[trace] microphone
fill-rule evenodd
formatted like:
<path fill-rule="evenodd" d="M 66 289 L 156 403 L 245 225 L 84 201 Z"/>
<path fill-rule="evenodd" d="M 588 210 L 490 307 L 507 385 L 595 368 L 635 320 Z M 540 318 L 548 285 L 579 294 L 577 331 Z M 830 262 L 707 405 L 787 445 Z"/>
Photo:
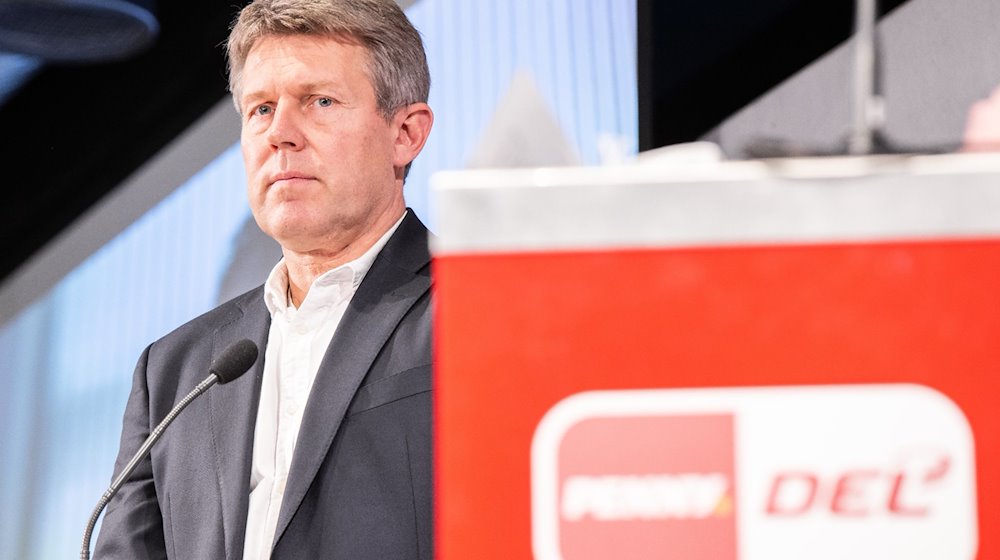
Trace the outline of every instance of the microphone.
<path fill-rule="evenodd" d="M 209 370 L 209 376 L 195 387 L 191 392 L 178 402 L 164 419 L 154 429 L 98 502 L 89 520 L 82 543 L 80 556 L 81 560 L 90 560 L 90 540 L 100 514 L 137 466 L 149 453 L 151 448 L 160 437 L 167 427 L 187 405 L 216 383 L 224 384 L 230 382 L 249 370 L 258 357 L 258 349 L 255 343 L 247 339 L 242 339 L 230 345 L 212 361 Z"/>

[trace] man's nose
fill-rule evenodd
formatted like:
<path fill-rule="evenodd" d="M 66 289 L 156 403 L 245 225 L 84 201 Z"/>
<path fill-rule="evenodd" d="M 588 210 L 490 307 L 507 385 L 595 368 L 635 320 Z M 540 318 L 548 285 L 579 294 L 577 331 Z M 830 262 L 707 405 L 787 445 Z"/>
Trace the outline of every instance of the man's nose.
<path fill-rule="evenodd" d="M 301 116 L 297 114 L 294 108 L 286 105 L 275 107 L 274 112 L 268 131 L 268 141 L 275 150 L 285 149 L 296 150 L 300 149 L 305 145 L 300 120 Z"/>

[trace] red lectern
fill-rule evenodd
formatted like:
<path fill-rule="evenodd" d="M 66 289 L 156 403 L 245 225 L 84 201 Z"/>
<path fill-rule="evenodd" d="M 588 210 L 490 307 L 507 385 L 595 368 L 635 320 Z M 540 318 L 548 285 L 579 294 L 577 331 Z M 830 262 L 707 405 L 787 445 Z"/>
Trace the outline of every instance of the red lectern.
<path fill-rule="evenodd" d="M 737 559 L 1000 558 L 1000 435 L 996 402 L 1000 383 L 1000 156 L 956 155 L 735 162 L 685 169 L 644 166 L 586 169 L 455 172 L 435 178 L 439 236 L 435 243 L 436 305 L 436 555 L 440 560 Z"/>

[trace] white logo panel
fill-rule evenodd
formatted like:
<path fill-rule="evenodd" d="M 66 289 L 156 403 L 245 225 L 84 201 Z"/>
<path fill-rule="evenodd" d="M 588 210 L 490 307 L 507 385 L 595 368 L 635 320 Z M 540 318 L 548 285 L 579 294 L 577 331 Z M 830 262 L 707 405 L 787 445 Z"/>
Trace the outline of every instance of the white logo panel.
<path fill-rule="evenodd" d="M 533 546 L 537 560 L 575 560 L 588 558 L 586 550 L 599 550 L 592 539 L 605 528 L 641 539 L 644 532 L 671 531 L 681 522 L 692 543 L 671 541 L 661 553 L 680 558 L 698 558 L 699 545 L 694 534 L 725 534 L 725 516 L 735 516 L 734 556 L 742 560 L 933 558 L 975 558 L 977 545 L 974 445 L 970 426 L 959 408 L 943 394 L 924 386 L 901 384 L 708 389 L 665 389 L 586 392 L 571 396 L 554 406 L 538 425 L 532 447 Z M 688 437 L 705 439 L 689 448 L 713 456 L 699 462 L 697 457 L 665 458 L 661 469 L 650 465 L 651 446 L 630 453 L 627 440 L 659 441 L 647 434 L 630 433 L 628 426 L 665 427 L 665 437 L 677 438 L 676 422 L 694 422 Z M 729 436 L 704 422 L 714 416 L 732 418 Z M 613 462 L 607 455 L 608 441 L 623 442 Z M 591 456 L 600 474 L 580 473 Z M 719 448 L 719 439 L 732 448 L 729 464 Z M 587 532 L 571 533 L 575 523 L 591 523 Z M 650 419 L 649 424 L 623 423 L 623 419 Z M 580 432 L 599 437 L 580 438 Z M 603 442 L 598 434 L 610 434 Z"/>

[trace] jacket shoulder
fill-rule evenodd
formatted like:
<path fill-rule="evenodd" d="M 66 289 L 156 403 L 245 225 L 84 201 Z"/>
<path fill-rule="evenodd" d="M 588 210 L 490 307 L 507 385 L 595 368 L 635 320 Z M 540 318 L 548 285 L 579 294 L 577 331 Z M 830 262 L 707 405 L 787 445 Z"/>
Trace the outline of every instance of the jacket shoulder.
<path fill-rule="evenodd" d="M 263 286 L 261 285 L 214 308 L 186 322 L 157 340 L 153 343 L 153 347 L 177 344 L 204 337 L 228 325 L 241 319 L 248 314 L 261 313 L 268 314 L 263 299 Z"/>

